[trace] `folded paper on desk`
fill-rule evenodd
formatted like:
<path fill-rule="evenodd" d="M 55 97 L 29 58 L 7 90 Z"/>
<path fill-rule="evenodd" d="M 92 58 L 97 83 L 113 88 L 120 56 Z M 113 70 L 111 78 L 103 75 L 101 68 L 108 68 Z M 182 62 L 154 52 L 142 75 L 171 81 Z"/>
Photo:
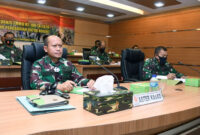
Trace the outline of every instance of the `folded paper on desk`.
<path fill-rule="evenodd" d="M 177 85 L 183 83 L 185 83 L 185 79 L 179 78 L 175 78 L 174 80 L 170 80 L 166 77 L 168 76 L 157 75 L 156 79 L 157 78 L 159 80 L 165 81 L 168 83 L 166 84 L 173 85 Z"/>
<path fill-rule="evenodd" d="M 158 75 L 155 77 L 159 80 L 168 79 L 167 76 L 159 75 Z M 176 78 L 173 80 L 178 80 L 184 82 L 185 82 L 185 79 L 181 78 Z"/>
<path fill-rule="evenodd" d="M 49 107 L 41 108 L 35 107 L 28 101 L 26 96 L 19 96 L 21 97 L 17 97 L 17 99 L 24 107 L 27 111 L 33 115 L 43 114 L 48 113 L 59 111 L 61 111 L 75 109 L 75 107 L 71 105 L 67 104 L 69 105 L 65 105 L 53 107 Z"/>
<path fill-rule="evenodd" d="M 175 85 L 182 84 L 184 82 L 179 80 L 173 80 L 165 79 L 160 81 L 163 82 L 167 84 L 168 85 Z"/>

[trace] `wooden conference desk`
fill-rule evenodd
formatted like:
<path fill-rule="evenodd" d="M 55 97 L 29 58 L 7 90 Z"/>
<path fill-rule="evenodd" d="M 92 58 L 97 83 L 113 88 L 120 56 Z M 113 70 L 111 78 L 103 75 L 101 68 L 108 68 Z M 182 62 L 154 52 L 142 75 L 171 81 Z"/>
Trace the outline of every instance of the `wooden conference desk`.
<path fill-rule="evenodd" d="M 17 65 L 13 65 L 11 66 L 0 66 L 0 90 L 13 90 L 11 89 L 15 90 L 20 89 L 22 84 L 21 81 L 21 66 Z"/>
<path fill-rule="evenodd" d="M 95 80 L 100 76 L 101 76 L 106 74 L 111 75 L 101 67 L 98 65 L 84 65 L 74 64 L 79 72 L 85 77 L 91 79 L 95 79 Z M 102 65 L 105 67 L 115 74 L 119 79 L 120 81 L 121 79 L 121 66 L 119 65 Z"/>
<path fill-rule="evenodd" d="M 67 59 L 73 63 L 78 63 L 78 60 L 83 59 L 83 56 L 77 55 L 67 55 Z M 121 57 L 119 57 L 111 56 L 110 58 L 114 61 L 116 62 L 121 61 Z"/>
<path fill-rule="evenodd" d="M 119 112 L 117 112 L 100 116 L 97 116 L 83 109 L 83 97 L 80 95 L 71 94 L 70 104 L 75 106 L 77 108 L 74 110 L 64 111 L 46 114 L 32 116 L 21 104 L 16 101 L 16 96 L 22 96 L 39 93 L 36 91 L 22 91 L 0 92 L 0 131 L 1 135 L 23 135 L 27 134 L 46 135 L 59 135 L 63 134 L 68 135 L 108 135 L 131 134 L 135 133 L 138 134 L 151 134 L 159 132 L 170 128 L 193 119 L 200 117 L 200 88 L 179 85 L 179 86 L 166 86 L 163 92 L 165 101 L 133 108 Z M 175 88 L 180 88 L 184 91 L 176 91 Z M 129 84 L 122 84 L 128 88 L 129 88 Z"/>

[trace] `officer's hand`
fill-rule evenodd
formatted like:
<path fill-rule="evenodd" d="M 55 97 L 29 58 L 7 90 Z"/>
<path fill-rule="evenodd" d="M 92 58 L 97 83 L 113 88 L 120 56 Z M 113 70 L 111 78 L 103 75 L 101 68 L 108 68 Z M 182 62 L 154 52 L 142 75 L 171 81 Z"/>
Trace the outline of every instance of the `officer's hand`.
<path fill-rule="evenodd" d="M 183 79 L 184 79 L 188 78 L 185 76 L 180 77 Z"/>
<path fill-rule="evenodd" d="M 89 88 L 90 89 L 95 89 L 94 86 L 95 81 L 94 80 L 90 80 L 87 84 L 87 85 Z"/>
<path fill-rule="evenodd" d="M 173 73 L 169 73 L 167 76 L 168 79 L 172 79 L 176 78 L 176 75 Z"/>
<path fill-rule="evenodd" d="M 73 88 L 75 85 L 76 87 L 76 83 L 72 81 L 67 81 L 61 84 L 58 84 L 57 89 L 61 90 L 62 91 L 66 91 L 70 92 Z"/>

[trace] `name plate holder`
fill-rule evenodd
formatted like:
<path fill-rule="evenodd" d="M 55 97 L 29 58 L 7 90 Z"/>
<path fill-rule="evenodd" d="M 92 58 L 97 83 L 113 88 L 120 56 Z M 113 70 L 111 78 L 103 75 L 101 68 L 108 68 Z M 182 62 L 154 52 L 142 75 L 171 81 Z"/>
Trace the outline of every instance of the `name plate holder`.
<path fill-rule="evenodd" d="M 163 99 L 164 99 L 162 94 L 162 90 L 158 90 L 158 91 L 149 92 L 145 93 L 135 94 L 133 96 L 133 105 L 134 107 L 148 104 L 158 102 L 163 101 Z"/>

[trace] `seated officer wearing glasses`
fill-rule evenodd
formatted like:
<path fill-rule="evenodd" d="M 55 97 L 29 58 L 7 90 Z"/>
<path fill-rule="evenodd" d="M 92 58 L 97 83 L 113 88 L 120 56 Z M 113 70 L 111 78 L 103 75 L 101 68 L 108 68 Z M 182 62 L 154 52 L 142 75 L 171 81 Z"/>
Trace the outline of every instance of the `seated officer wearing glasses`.
<path fill-rule="evenodd" d="M 10 32 L 6 32 L 4 35 L 3 39 L 2 37 L 2 41 L 3 45 L 0 48 L 0 54 L 4 56 L 6 58 L 10 60 L 11 60 L 12 63 L 17 62 L 21 62 L 22 56 L 22 51 L 21 49 L 16 47 L 14 44 L 14 33 Z"/>
<path fill-rule="evenodd" d="M 167 76 L 168 79 L 173 79 L 177 77 L 177 78 L 184 77 L 183 74 L 180 73 L 175 70 L 167 61 L 167 56 L 168 56 L 167 52 L 167 48 L 166 48 L 162 46 L 159 46 L 155 48 L 154 57 L 155 58 L 151 58 L 147 59 L 146 60 L 143 67 L 143 79 L 146 80 L 150 80 L 152 76 L 152 74 L 161 75 Z"/>
<path fill-rule="evenodd" d="M 73 87 L 78 85 L 82 86 L 86 86 L 86 85 L 93 90 L 94 80 L 89 80 L 83 77 L 72 63 L 64 58 L 62 58 L 63 50 L 62 40 L 57 36 L 53 35 L 51 35 L 46 38 L 44 42 L 44 49 L 47 54 L 42 58 L 38 60 L 33 63 L 32 68 L 30 80 L 30 85 L 32 89 L 36 89 L 45 90 L 48 94 L 52 94 L 55 93 L 55 90 L 58 89 L 62 91 L 66 91 L 70 92 L 73 88 Z"/>

